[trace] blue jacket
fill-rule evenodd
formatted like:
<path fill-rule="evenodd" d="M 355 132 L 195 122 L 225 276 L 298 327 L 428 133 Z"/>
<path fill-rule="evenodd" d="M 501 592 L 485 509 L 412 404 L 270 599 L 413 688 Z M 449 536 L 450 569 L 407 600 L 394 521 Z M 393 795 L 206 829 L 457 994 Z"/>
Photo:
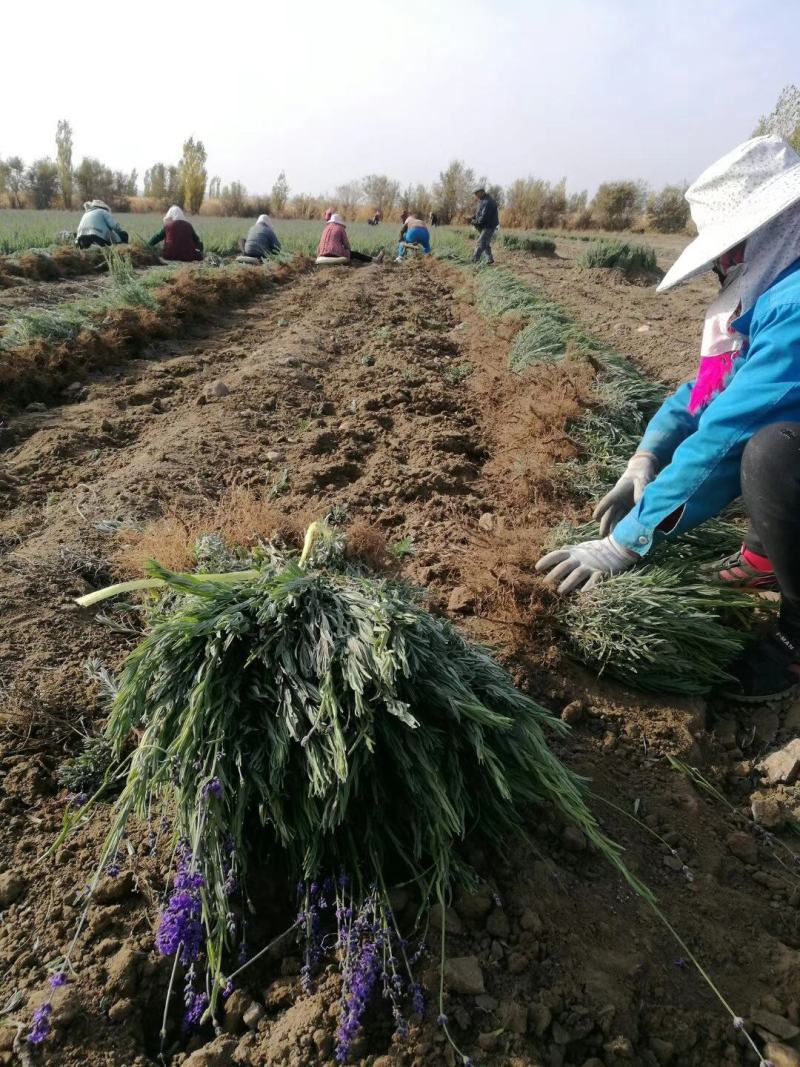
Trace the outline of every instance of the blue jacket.
<path fill-rule="evenodd" d="M 99 208 L 86 210 L 78 224 L 77 236 L 95 236 L 107 240 L 113 244 L 122 242 L 122 229 L 109 211 Z"/>
<path fill-rule="evenodd" d="M 263 223 L 255 223 L 250 229 L 245 240 L 244 253 L 249 256 L 253 256 L 261 258 L 269 254 L 281 252 L 281 246 L 276 234 L 272 228 Z"/>
<path fill-rule="evenodd" d="M 747 441 L 764 426 L 781 421 L 800 421 L 800 259 L 785 270 L 747 313 L 733 322 L 732 327 L 749 338 L 745 352 L 734 363 L 733 375 L 724 390 L 698 415 L 689 414 L 688 403 L 693 383 L 684 384 L 664 402 L 647 427 L 639 447 L 654 452 L 664 466 L 656 479 L 647 486 L 640 500 L 612 532 L 616 542 L 644 556 L 656 541 L 666 536 L 657 528 L 670 517 L 671 537 L 696 526 L 714 516 L 740 495 L 740 464 Z"/>

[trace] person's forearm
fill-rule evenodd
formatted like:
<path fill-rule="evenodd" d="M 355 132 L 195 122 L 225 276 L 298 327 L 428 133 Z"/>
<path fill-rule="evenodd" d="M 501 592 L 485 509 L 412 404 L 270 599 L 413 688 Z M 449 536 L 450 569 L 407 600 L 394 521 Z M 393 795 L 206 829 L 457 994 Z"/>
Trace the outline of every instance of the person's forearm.
<path fill-rule="evenodd" d="M 650 420 L 639 443 L 637 451 L 645 451 L 654 453 L 663 467 L 669 462 L 679 444 L 696 431 L 698 424 L 698 416 L 689 413 L 688 405 L 693 383 L 689 382 L 681 386 L 664 401 L 656 413 Z"/>

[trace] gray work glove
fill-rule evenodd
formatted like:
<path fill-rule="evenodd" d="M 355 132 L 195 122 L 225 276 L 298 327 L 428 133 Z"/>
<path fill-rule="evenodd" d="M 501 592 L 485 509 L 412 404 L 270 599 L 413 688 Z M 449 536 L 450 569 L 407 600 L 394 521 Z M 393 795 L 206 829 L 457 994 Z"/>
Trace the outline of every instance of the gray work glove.
<path fill-rule="evenodd" d="M 605 577 L 620 573 L 632 567 L 639 559 L 638 555 L 616 543 L 612 536 L 590 541 L 575 545 L 567 545 L 542 557 L 536 564 L 536 570 L 540 572 L 549 571 L 545 579 L 549 584 L 557 584 L 557 591 L 564 594 L 592 589 Z"/>
<path fill-rule="evenodd" d="M 656 478 L 659 466 L 658 460 L 654 453 L 647 451 L 637 451 L 629 461 L 623 474 L 612 489 L 599 501 L 593 512 L 593 518 L 600 523 L 600 534 L 604 537 L 612 532 L 619 521 L 624 518 L 641 497 L 646 486 Z"/>

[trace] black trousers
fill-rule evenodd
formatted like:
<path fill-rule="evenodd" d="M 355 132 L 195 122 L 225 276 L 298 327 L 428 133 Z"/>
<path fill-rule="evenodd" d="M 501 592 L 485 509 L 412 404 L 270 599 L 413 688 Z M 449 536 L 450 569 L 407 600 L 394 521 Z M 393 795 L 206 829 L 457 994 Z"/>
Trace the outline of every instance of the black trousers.
<path fill-rule="evenodd" d="M 800 639 L 800 423 L 783 422 L 764 427 L 751 438 L 744 451 L 741 468 L 742 497 L 751 524 L 745 542 L 750 551 L 769 557 L 782 593 L 780 620 L 782 630 L 793 639 Z"/>
<path fill-rule="evenodd" d="M 103 247 L 107 247 L 110 246 L 110 241 L 106 239 L 98 237 L 94 235 L 82 235 L 77 238 L 76 243 L 79 248 L 84 250 L 95 245 Z"/>

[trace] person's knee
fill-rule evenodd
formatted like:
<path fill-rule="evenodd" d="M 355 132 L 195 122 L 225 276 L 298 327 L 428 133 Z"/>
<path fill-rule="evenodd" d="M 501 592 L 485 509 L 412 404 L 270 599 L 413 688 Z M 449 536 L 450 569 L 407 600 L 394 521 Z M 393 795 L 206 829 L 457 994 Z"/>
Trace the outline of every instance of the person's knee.
<path fill-rule="evenodd" d="M 751 437 L 744 450 L 741 469 L 743 482 L 753 479 L 782 479 L 791 470 L 800 469 L 800 423 L 792 422 L 779 422 L 764 427 Z"/>

